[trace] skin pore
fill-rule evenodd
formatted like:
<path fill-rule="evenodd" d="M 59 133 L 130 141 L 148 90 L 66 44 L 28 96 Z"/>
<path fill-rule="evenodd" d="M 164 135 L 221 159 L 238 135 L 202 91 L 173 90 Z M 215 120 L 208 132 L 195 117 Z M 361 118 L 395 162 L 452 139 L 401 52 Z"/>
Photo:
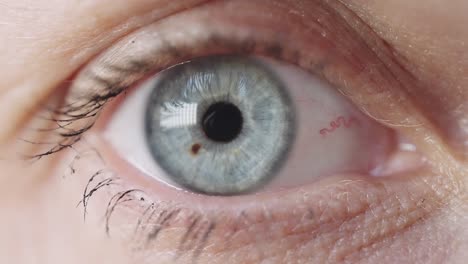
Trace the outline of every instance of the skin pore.
<path fill-rule="evenodd" d="M 294 219 L 285 224 L 281 221 L 290 211 L 278 211 L 273 216 L 275 225 L 287 230 L 282 233 L 258 220 L 250 232 L 262 234 L 270 231 L 273 237 L 245 235 L 236 241 L 237 246 L 223 246 L 223 234 L 229 228 L 229 222 L 214 230 L 210 247 L 198 256 L 199 263 L 258 263 L 258 257 L 275 263 L 346 262 L 375 263 L 464 263 L 467 258 L 468 240 L 467 154 L 468 130 L 468 33 L 466 12 L 468 5 L 467 1 L 404 1 L 353 0 L 349 1 L 311 1 L 345 6 L 365 23 L 354 23 L 349 18 L 347 27 L 357 29 L 365 24 L 394 51 L 395 60 L 407 74 L 399 80 L 403 85 L 387 92 L 385 98 L 360 98 L 351 87 L 341 86 L 340 91 L 358 104 L 373 117 L 408 137 L 428 159 L 429 169 L 403 175 L 394 180 L 383 179 L 376 184 L 365 183 L 353 185 L 353 190 L 334 188 L 322 182 L 320 186 L 301 189 L 302 193 L 284 195 L 284 201 L 273 201 L 267 195 L 256 197 L 266 205 L 304 199 L 314 211 L 309 224 L 300 226 L 301 232 L 293 232 L 291 226 L 300 224 Z M 52 98 L 62 84 L 88 63 L 124 37 L 159 20 L 169 19 L 168 28 L 190 17 L 177 16 L 205 3 L 201 0 L 90 0 L 78 1 L 0 0 L 0 109 L 2 125 L 0 129 L 0 209 L 0 234 L 7 234 L 0 237 L 0 263 L 75 263 L 130 263 L 127 246 L 118 239 L 108 239 L 99 224 L 103 221 L 93 208 L 88 214 L 90 219 L 84 224 L 82 212 L 76 209 L 76 195 L 83 193 L 83 179 L 61 177 L 70 160 L 60 155 L 51 155 L 31 164 L 6 158 L 22 151 L 13 143 L 47 98 Z M 173 232 L 163 233 L 166 244 L 143 251 L 153 263 L 172 263 L 162 254 L 178 250 L 178 234 L 175 227 Z M 271 1 L 273 6 L 281 6 L 285 13 L 307 12 L 307 1 Z M 419 126 L 402 125 L 403 105 L 417 119 Z M 325 209 L 317 201 L 346 200 L 350 203 Z M 242 197 L 226 207 L 242 207 Z M 260 7 L 250 0 L 251 9 Z M 189 262 L 191 258 L 180 258 L 181 262 Z"/>

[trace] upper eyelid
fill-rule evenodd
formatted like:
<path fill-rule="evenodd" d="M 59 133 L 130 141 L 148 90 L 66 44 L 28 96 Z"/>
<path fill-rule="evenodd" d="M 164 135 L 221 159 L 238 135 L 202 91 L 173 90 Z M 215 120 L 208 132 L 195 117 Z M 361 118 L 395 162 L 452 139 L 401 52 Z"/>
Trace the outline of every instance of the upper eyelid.
<path fill-rule="evenodd" d="M 209 19 L 203 19 L 203 12 L 209 6 L 180 13 L 143 28 L 121 40 L 91 62 L 79 73 L 70 87 L 64 107 L 58 111 L 66 116 L 73 115 L 89 117 L 89 123 L 81 120 L 81 124 L 67 124 L 68 128 L 75 131 L 84 132 L 91 127 L 101 108 L 106 102 L 137 82 L 147 74 L 160 70 L 194 56 L 208 55 L 213 49 L 220 48 L 217 52 L 253 52 L 279 58 L 302 67 L 316 75 L 320 75 L 347 93 L 358 95 L 358 99 L 366 98 L 372 95 L 383 93 L 393 100 L 401 99 L 398 89 L 389 89 L 400 84 L 394 77 L 385 64 L 367 44 L 364 38 L 369 37 L 373 42 L 378 42 L 370 32 L 356 32 L 343 17 L 347 15 L 335 11 L 341 7 L 332 7 L 319 1 L 310 3 L 315 8 L 308 19 L 291 14 L 288 23 L 271 25 L 267 21 L 274 23 L 268 14 L 260 13 L 255 17 L 249 17 L 249 22 L 244 22 L 239 14 L 210 13 Z M 179 22 L 178 32 L 185 29 L 186 39 L 180 39 L 181 31 L 175 36 L 169 36 Z M 182 19 L 192 19 L 191 25 L 186 27 L 181 24 Z M 383 83 L 379 86 L 367 83 L 370 78 Z M 242 24 L 244 31 L 237 30 L 239 25 L 232 26 L 233 22 Z M 246 30 L 247 23 L 255 23 L 260 24 Z M 365 64 L 371 64 L 376 67 L 369 72 Z M 289 32 L 287 27 L 295 25 L 296 31 Z M 212 25 L 212 19 L 217 19 L 218 23 Z M 309 19 L 314 21 L 304 25 Z M 260 29 L 264 32 L 253 32 Z M 224 20 L 232 20 L 230 24 Z M 197 45 L 196 41 L 203 42 Z M 132 48 L 137 51 L 130 52 Z M 347 87 L 342 84 L 352 85 Z M 82 133 L 76 133 L 78 137 Z"/>
<path fill-rule="evenodd" d="M 83 78 L 89 77 L 95 80 L 96 84 L 100 82 L 106 86 L 115 88 L 119 82 L 125 86 L 125 82 L 120 82 L 122 80 L 117 77 L 105 77 L 106 74 L 113 75 L 117 74 L 145 72 L 152 67 L 156 67 L 158 63 L 152 62 L 147 62 L 143 59 L 138 60 L 134 59 L 129 59 L 125 62 L 115 63 L 119 54 L 123 57 L 128 57 L 126 53 L 118 50 L 119 44 L 123 49 L 138 40 L 138 36 L 133 40 L 126 39 L 116 45 L 117 49 L 112 49 L 108 51 L 94 63 L 84 71 Z M 201 33 L 204 37 L 199 37 L 191 32 L 184 32 L 192 35 L 192 38 L 202 42 L 208 46 L 214 42 L 223 42 L 220 46 L 225 46 L 229 52 L 252 52 L 256 47 L 257 42 L 253 38 L 241 40 L 234 38 L 224 38 L 218 34 L 212 32 L 207 34 Z M 154 40 L 164 43 L 162 46 L 163 51 L 167 53 L 172 53 L 175 57 L 180 56 L 184 49 L 171 44 L 165 37 L 158 34 L 158 36 L 154 36 Z M 282 53 L 283 51 L 281 44 L 286 41 L 277 38 L 276 43 L 270 43 L 262 52 L 273 57 L 285 59 Z M 321 62 L 315 62 L 315 65 L 306 65 L 306 68 L 313 68 L 314 74 L 319 74 L 322 69 L 325 65 L 326 61 L 322 60 Z M 290 54 L 289 62 L 300 64 L 297 60 L 301 55 L 297 49 L 295 54 Z M 325 32 L 330 31 L 331 26 L 325 27 L 320 21 L 317 25 Z M 205 21 L 204 23 L 200 23 L 199 27 L 203 26 L 210 27 L 209 22 Z M 162 61 L 162 59 L 154 56 L 150 59 Z M 189 43 L 194 44 L 196 41 L 190 39 Z M 163 68 L 168 66 L 159 65 L 158 68 Z M 89 91 L 90 96 L 96 91 Z M 182 46 L 184 44 L 178 43 L 176 45 Z M 233 45 L 229 42 L 238 42 Z M 191 54 L 199 56 L 202 54 Z M 158 69 L 151 69 L 154 71 L 160 70 Z M 151 49 L 151 45 L 146 47 Z M 152 34 L 156 34 L 159 32 L 154 32 Z M 78 83 L 78 87 L 80 78 L 78 78 Z M 187 52 L 186 46 L 184 51 Z M 220 32 L 219 27 L 217 30 Z"/>

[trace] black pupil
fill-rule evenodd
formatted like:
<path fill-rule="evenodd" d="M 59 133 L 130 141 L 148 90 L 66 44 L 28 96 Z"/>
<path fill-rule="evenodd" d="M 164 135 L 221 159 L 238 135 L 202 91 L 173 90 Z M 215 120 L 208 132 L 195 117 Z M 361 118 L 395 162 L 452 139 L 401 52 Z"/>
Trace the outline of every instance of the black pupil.
<path fill-rule="evenodd" d="M 203 129 L 207 137 L 212 140 L 218 142 L 223 142 L 227 143 L 235 139 L 240 133 L 242 129 L 243 125 L 243 119 L 242 114 L 238 107 L 231 103 L 221 102 L 213 104 L 208 108 L 203 117 L 202 122 Z"/>

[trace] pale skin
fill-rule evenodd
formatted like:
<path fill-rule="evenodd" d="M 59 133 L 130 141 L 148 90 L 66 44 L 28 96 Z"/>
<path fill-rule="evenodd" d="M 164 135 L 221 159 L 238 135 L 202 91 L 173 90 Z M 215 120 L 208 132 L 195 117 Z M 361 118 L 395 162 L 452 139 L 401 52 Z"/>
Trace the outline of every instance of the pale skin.
<path fill-rule="evenodd" d="M 262 257 L 274 263 L 346 262 L 375 263 L 467 263 L 468 253 L 468 105 L 468 1 L 406 0 L 383 1 L 371 0 L 341 1 L 405 59 L 400 62 L 420 84 L 407 89 L 415 106 L 406 108 L 415 111 L 423 124 L 419 130 L 410 125 L 391 127 L 409 137 L 431 164 L 432 168 L 406 174 L 395 182 L 382 182 L 383 195 L 376 190 L 377 203 L 374 207 L 369 200 L 363 211 L 370 213 L 350 220 L 345 216 L 338 226 L 311 226 L 302 233 L 298 243 L 293 236 L 275 237 L 270 241 L 241 240 L 242 245 L 236 248 L 204 250 L 198 258 L 200 263 L 259 263 L 250 253 L 259 249 L 266 253 Z M 86 0 L 82 1 L 0 0 L 0 124 L 0 145 L 2 156 L 18 152 L 15 140 L 47 97 L 55 93 L 60 85 L 99 53 L 103 52 L 124 36 L 145 26 L 201 4 L 202 0 Z M 69 163 L 59 155 L 51 155 L 38 162 L 29 164 L 19 161 L 0 162 L 0 263 L 132 263 L 127 243 L 106 237 L 101 227 L 91 221 L 83 223 L 82 212 L 76 209 L 76 198 L 69 194 L 82 192 L 82 182 L 62 179 L 58 171 Z M 177 250 L 176 231 L 165 234 L 168 242 L 164 249 L 156 249 L 146 252 L 153 263 L 171 263 L 158 255 Z M 386 124 L 398 124 L 399 114 L 390 114 L 389 110 L 370 106 L 367 110 Z M 340 237 L 332 242 L 327 241 L 324 237 Z M 398 219 L 404 219 L 404 227 L 398 224 Z M 385 230 L 381 236 L 370 235 Z M 408 195 L 399 192 L 407 187 Z M 328 211 L 331 218 L 339 217 Z M 180 258 L 181 263 L 190 259 Z M 396 213 L 388 213 L 397 207 Z M 324 236 L 313 236 L 318 232 Z"/>

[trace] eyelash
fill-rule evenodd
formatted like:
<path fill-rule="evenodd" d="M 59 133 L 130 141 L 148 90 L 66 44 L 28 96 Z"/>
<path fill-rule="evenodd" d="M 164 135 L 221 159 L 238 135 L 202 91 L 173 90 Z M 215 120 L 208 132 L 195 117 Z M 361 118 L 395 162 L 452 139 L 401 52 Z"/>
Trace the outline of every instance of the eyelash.
<path fill-rule="evenodd" d="M 56 123 L 56 128 L 46 130 L 50 131 L 63 129 L 69 131 L 59 133 L 63 140 L 50 149 L 42 153 L 37 154 L 27 157 L 30 159 L 41 159 L 42 157 L 57 153 L 65 149 L 70 148 L 81 139 L 81 136 L 91 129 L 102 110 L 107 103 L 121 94 L 127 91 L 133 85 L 124 85 L 120 84 L 115 80 L 103 78 L 90 72 L 85 73 L 96 82 L 104 85 L 106 93 L 102 95 L 90 95 L 84 102 L 77 105 L 74 103 L 63 106 L 57 109 L 47 109 L 48 114 L 54 116 L 58 115 L 60 117 L 53 117 L 48 120 Z M 119 68 L 111 65 L 108 69 L 117 72 L 118 74 L 141 73 L 145 73 L 149 72 L 148 67 L 144 66 L 144 62 L 132 62 L 125 68 Z M 253 40 L 244 40 L 236 50 L 231 49 L 224 53 L 228 54 L 249 55 L 253 54 L 256 44 Z M 282 59 L 282 49 L 280 45 L 276 43 L 265 47 L 263 55 L 278 59 Z M 92 120 L 90 124 L 76 129 L 68 128 L 76 122 L 84 120 Z M 212 36 L 207 43 L 228 43 L 230 40 L 224 40 L 217 36 Z M 298 53 L 294 54 L 295 61 L 289 61 L 297 64 L 297 58 L 301 55 Z M 172 47 L 171 49 L 174 54 L 180 54 L 180 51 Z M 159 73 L 160 69 L 151 71 Z"/>
<path fill-rule="evenodd" d="M 192 251 L 192 258 L 195 259 L 201 252 L 202 248 L 217 225 L 217 221 L 209 218 L 200 212 L 172 204 L 166 204 L 151 202 L 146 196 L 144 191 L 136 189 L 127 189 L 125 188 L 121 191 L 115 191 L 107 204 L 104 216 L 105 228 L 107 235 L 111 236 L 110 226 L 111 218 L 116 212 L 117 207 L 130 202 L 136 202 L 138 206 L 145 208 L 142 213 L 137 219 L 133 231 L 134 242 L 136 242 L 143 236 L 142 243 L 147 246 L 158 238 L 159 234 L 176 222 L 183 211 L 188 215 L 187 229 L 180 240 L 177 257 L 183 255 L 187 252 Z M 83 195 L 77 206 L 82 206 L 84 220 L 86 220 L 87 210 L 90 200 L 95 194 L 113 186 L 119 186 L 119 180 L 110 169 L 101 169 L 91 176 L 84 190 Z M 84 158 L 83 154 L 78 154 L 75 158 L 70 166 L 71 172 L 71 176 L 77 172 L 74 168 L 75 162 Z M 91 150 L 85 155 L 95 155 L 100 156 L 98 152 Z M 153 227 L 150 231 L 146 230 L 147 227 Z"/>

